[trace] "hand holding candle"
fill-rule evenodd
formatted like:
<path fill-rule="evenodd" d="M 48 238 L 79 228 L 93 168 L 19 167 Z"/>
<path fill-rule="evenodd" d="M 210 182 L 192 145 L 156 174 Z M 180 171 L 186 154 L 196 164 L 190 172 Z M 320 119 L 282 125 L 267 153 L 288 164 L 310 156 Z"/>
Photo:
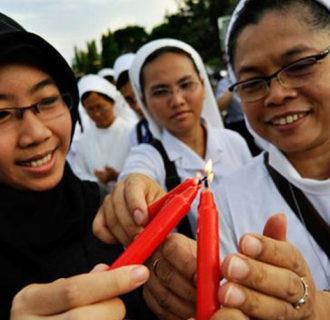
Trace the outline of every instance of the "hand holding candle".
<path fill-rule="evenodd" d="M 179 194 L 176 194 L 165 203 L 155 217 L 145 229 L 131 244 L 123 253 L 109 268 L 109 270 L 125 265 L 140 264 L 144 262 L 162 242 L 171 231 L 189 211 L 190 207 L 198 192 L 200 185 L 189 186 Z"/>
<path fill-rule="evenodd" d="M 219 249 L 218 212 L 211 192 L 208 188 L 208 183 L 206 179 L 205 184 L 205 190 L 201 193 L 198 211 L 197 247 L 197 301 L 196 320 L 208 320 L 219 308 L 219 304 L 217 295 L 220 278 L 220 264 Z"/>

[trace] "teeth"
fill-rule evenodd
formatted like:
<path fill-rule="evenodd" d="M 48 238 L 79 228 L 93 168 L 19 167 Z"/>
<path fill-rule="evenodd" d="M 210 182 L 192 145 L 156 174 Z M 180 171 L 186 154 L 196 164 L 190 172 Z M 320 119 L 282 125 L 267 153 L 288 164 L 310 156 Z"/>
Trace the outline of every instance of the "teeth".
<path fill-rule="evenodd" d="M 51 160 L 51 156 L 52 156 L 50 152 L 49 154 L 44 157 L 41 159 L 35 161 L 25 162 L 24 164 L 25 166 L 34 167 L 39 167 L 47 163 Z"/>
<path fill-rule="evenodd" d="M 297 114 L 294 114 L 279 118 L 272 121 L 273 124 L 276 125 L 283 125 L 290 124 L 294 122 L 303 117 L 304 117 L 305 113 L 301 113 Z"/>

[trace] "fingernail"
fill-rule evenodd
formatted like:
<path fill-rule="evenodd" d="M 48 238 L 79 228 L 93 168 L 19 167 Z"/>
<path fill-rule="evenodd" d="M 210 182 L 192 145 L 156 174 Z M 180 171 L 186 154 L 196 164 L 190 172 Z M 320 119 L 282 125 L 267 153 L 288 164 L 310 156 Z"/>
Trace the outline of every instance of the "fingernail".
<path fill-rule="evenodd" d="M 144 222 L 144 215 L 142 211 L 138 209 L 136 210 L 135 210 L 133 214 L 135 223 L 140 226 L 142 226 Z"/>
<path fill-rule="evenodd" d="M 146 267 L 142 266 L 136 266 L 138 267 L 134 267 L 131 271 L 131 275 L 133 280 L 138 283 L 139 282 L 143 282 L 148 279 L 149 274 L 148 269 Z"/>
<path fill-rule="evenodd" d="M 262 244 L 260 240 L 253 236 L 249 235 L 248 235 L 246 236 L 245 236 L 242 243 L 242 247 L 243 253 L 249 256 L 254 257 L 258 256 L 262 251 Z"/>
<path fill-rule="evenodd" d="M 231 279 L 235 280 L 239 280 L 243 279 L 248 275 L 249 271 L 249 267 L 247 263 L 242 259 L 237 256 L 235 256 L 230 259 L 228 267 L 228 274 Z"/>
<path fill-rule="evenodd" d="M 243 292 L 243 291 L 232 285 L 231 285 L 227 291 L 225 295 L 225 304 L 231 306 L 236 307 L 241 306 L 244 302 L 246 298 L 244 293 Z"/>

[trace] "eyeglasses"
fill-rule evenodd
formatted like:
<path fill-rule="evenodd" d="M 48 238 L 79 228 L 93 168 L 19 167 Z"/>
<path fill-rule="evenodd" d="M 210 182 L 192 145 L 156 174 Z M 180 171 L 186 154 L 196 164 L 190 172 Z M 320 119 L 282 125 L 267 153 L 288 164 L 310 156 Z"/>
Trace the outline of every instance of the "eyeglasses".
<path fill-rule="evenodd" d="M 44 98 L 38 102 L 29 106 L 24 107 L 6 108 L 0 108 L 0 128 L 9 127 L 13 126 L 18 120 L 22 120 L 26 111 L 30 110 L 36 114 L 40 120 L 44 121 L 50 120 L 62 115 L 64 111 L 72 108 L 72 97 L 68 92 L 63 94 L 53 95 Z"/>
<path fill-rule="evenodd" d="M 160 86 L 153 89 L 150 93 L 150 99 L 156 100 L 161 102 L 165 101 L 169 101 L 173 96 L 174 92 L 179 92 L 185 95 L 190 94 L 192 94 L 196 89 L 200 83 L 200 82 L 190 80 L 186 80 L 181 82 L 177 85 L 173 87 L 165 86 Z"/>
<path fill-rule="evenodd" d="M 236 91 L 243 102 L 253 102 L 266 97 L 270 88 L 271 81 L 274 77 L 284 88 L 297 88 L 305 85 L 309 83 L 317 71 L 317 67 L 321 60 L 325 58 L 330 53 L 330 47 L 325 49 L 325 50 L 318 54 L 302 58 L 283 67 L 271 75 L 270 76 L 260 77 L 244 81 L 238 82 L 229 87 L 229 91 Z"/>

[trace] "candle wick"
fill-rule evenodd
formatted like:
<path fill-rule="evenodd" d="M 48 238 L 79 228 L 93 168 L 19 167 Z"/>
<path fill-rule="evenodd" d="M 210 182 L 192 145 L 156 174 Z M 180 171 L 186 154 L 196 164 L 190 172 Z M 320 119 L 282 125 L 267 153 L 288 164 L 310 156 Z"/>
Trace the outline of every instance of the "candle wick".
<path fill-rule="evenodd" d="M 207 177 L 206 178 L 204 182 L 204 186 L 207 190 L 209 187 L 209 183 Z"/>

